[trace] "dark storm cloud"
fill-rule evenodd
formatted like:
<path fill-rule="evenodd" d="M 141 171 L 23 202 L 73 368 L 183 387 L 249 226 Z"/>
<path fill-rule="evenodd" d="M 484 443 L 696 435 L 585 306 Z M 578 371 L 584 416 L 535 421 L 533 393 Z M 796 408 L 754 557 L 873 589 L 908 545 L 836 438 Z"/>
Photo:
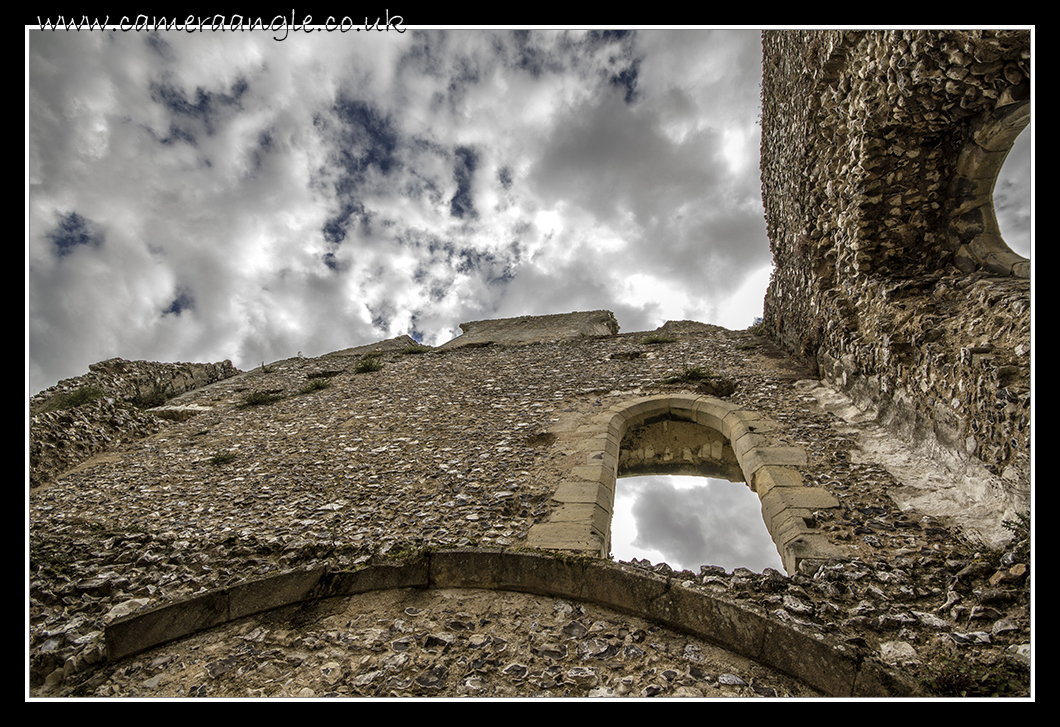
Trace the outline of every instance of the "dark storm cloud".
<path fill-rule="evenodd" d="M 637 99 L 637 79 L 639 62 L 635 61 L 630 67 L 622 69 L 615 75 L 611 76 L 611 83 L 623 89 L 624 93 L 623 97 L 625 102 L 628 104 L 634 103 Z"/>
<path fill-rule="evenodd" d="M 227 116 L 241 107 L 241 99 L 248 89 L 248 84 L 245 79 L 240 78 L 233 84 L 229 93 L 211 92 L 201 87 L 196 88 L 191 101 L 184 90 L 168 82 L 154 82 L 150 86 L 152 100 L 164 106 L 175 118 L 172 126 L 178 126 L 182 135 L 194 137 L 192 131 L 185 127 L 184 121 L 190 121 L 201 126 L 207 135 L 212 135 L 223 116 Z"/>
<path fill-rule="evenodd" d="M 336 151 L 336 162 L 343 172 L 336 184 L 336 192 L 340 195 L 350 194 L 364 184 L 370 172 L 374 170 L 384 175 L 391 173 L 399 163 L 397 153 L 399 134 L 393 121 L 383 112 L 372 104 L 359 99 L 341 99 L 335 104 L 334 113 L 341 125 Z"/>
<path fill-rule="evenodd" d="M 335 215 L 327 219 L 322 229 L 323 236 L 327 242 L 337 244 L 345 240 L 349 230 L 355 223 L 359 224 L 364 232 L 368 230 L 370 218 L 362 203 L 358 202 L 346 201 L 339 212 Z"/>
<path fill-rule="evenodd" d="M 144 35 L 144 42 L 149 47 L 163 59 L 168 61 L 173 59 L 171 54 L 169 44 L 163 39 L 163 34 L 151 32 Z"/>
<path fill-rule="evenodd" d="M 394 314 L 395 310 L 394 305 L 389 301 L 384 299 L 375 304 L 366 306 L 371 314 L 371 324 L 377 331 L 386 332 L 390 326 L 390 320 Z"/>
<path fill-rule="evenodd" d="M 537 37 L 533 31 L 520 29 L 512 31 L 511 37 L 513 41 L 514 59 L 510 64 L 538 79 L 545 73 L 557 73 L 564 70 L 560 60 L 547 49 L 537 44 Z"/>
<path fill-rule="evenodd" d="M 273 134 L 271 130 L 265 130 L 259 133 L 258 138 L 257 147 L 251 151 L 252 169 L 248 171 L 248 176 L 253 177 L 257 175 L 269 154 L 275 151 Z"/>
<path fill-rule="evenodd" d="M 498 180 L 504 190 L 507 191 L 511 189 L 513 181 L 511 169 L 507 166 L 503 166 L 498 171 Z"/>

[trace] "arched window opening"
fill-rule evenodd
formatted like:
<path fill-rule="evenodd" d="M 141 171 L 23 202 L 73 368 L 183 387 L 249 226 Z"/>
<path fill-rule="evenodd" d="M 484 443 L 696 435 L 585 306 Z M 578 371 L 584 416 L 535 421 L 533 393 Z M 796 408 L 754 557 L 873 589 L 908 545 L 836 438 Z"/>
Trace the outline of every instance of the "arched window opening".
<path fill-rule="evenodd" d="M 1012 146 L 998 175 L 994 190 L 994 208 L 1001 235 L 1013 252 L 1029 259 L 1031 254 L 1031 134 L 1029 124 L 1018 136 Z"/>
<path fill-rule="evenodd" d="M 715 429 L 676 417 L 667 411 L 645 419 L 625 432 L 620 447 L 611 535 L 611 552 L 617 559 L 646 558 L 655 562 L 663 561 L 675 569 L 698 570 L 699 565 L 718 565 L 730 570 L 740 566 L 759 571 L 768 566 L 783 571 L 782 562 L 763 519 L 759 497 L 745 484 L 743 472 L 727 437 Z"/>
<path fill-rule="evenodd" d="M 1027 256 L 1015 251 L 1002 234 L 995 205 L 997 186 L 1000 178 L 1003 193 L 1021 193 L 1006 189 L 1004 179 L 999 176 L 1017 140 L 1030 121 L 1030 102 L 1014 100 L 1009 104 L 982 115 L 971 125 L 968 137 L 958 156 L 950 191 L 951 201 L 950 239 L 955 252 L 954 263 L 958 268 L 967 272 L 985 270 L 994 274 L 1024 278 L 1030 278 L 1030 262 Z M 1022 154 L 1013 160 L 1018 167 Z M 1023 196 L 1029 205 L 1029 190 Z"/>
<path fill-rule="evenodd" d="M 611 529 L 611 553 L 618 560 L 647 559 L 654 563 L 665 562 L 676 570 L 698 571 L 701 565 L 720 566 L 730 571 L 742 566 L 758 573 L 769 567 L 784 573 L 783 563 L 763 519 L 759 498 L 743 483 L 711 478 L 667 475 L 621 477 L 616 484 L 614 510 Z"/>
<path fill-rule="evenodd" d="M 831 558 L 848 557 L 848 551 L 818 529 L 815 513 L 840 507 L 837 499 L 827 491 L 804 482 L 799 470 L 808 464 L 805 450 L 774 439 L 773 433 L 783 428 L 778 422 L 713 397 L 684 393 L 646 396 L 616 404 L 577 428 L 571 451 L 585 454 L 583 463 L 572 466 L 551 496 L 555 505 L 547 521 L 534 524 L 527 534 L 527 547 L 582 553 L 605 558 L 611 551 L 615 494 L 621 479 L 643 474 L 679 474 L 726 479 L 736 487 L 749 487 L 761 503 L 761 516 L 788 574 L 809 571 Z"/>

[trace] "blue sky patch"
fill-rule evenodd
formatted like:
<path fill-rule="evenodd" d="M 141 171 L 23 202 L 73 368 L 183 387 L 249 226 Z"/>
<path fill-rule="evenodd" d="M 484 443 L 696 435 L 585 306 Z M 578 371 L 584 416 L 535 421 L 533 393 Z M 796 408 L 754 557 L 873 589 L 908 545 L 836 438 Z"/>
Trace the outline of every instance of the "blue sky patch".
<path fill-rule="evenodd" d="M 163 312 L 163 316 L 171 314 L 179 316 L 183 311 L 194 308 L 194 300 L 189 290 L 182 287 L 178 287 L 176 296 L 167 308 Z"/>
<path fill-rule="evenodd" d="M 71 212 L 61 217 L 58 226 L 46 235 L 56 246 L 58 255 L 62 257 L 70 253 L 77 247 L 86 245 L 96 247 L 100 246 L 104 240 L 104 236 L 98 226 L 75 212 Z"/>

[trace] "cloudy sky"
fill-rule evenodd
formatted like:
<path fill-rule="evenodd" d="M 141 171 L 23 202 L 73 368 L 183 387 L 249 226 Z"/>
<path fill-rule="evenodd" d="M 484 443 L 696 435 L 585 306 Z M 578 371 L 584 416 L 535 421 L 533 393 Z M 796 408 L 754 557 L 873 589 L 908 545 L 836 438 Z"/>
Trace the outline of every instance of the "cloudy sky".
<path fill-rule="evenodd" d="M 291 33 L 280 43 L 269 33 L 202 33 L 28 32 L 27 370 L 31 394 L 108 357 L 173 361 L 231 361 L 242 370 L 301 352 L 309 356 L 405 334 L 435 346 L 456 336 L 460 321 L 605 308 L 614 311 L 624 331 L 651 330 L 669 319 L 692 319 L 743 329 L 760 313 L 771 262 L 760 200 L 759 137 L 760 36 L 757 30 L 485 30 L 409 31 L 402 34 Z"/>
<path fill-rule="evenodd" d="M 621 477 L 616 484 L 615 510 L 612 525 L 612 553 L 616 559 L 646 558 L 654 563 L 665 562 L 675 569 L 685 568 L 698 573 L 700 565 L 719 565 L 730 571 L 740 566 L 759 572 L 770 567 L 784 573 L 783 564 L 763 520 L 759 498 L 746 484 L 708 478 L 684 476 Z"/>

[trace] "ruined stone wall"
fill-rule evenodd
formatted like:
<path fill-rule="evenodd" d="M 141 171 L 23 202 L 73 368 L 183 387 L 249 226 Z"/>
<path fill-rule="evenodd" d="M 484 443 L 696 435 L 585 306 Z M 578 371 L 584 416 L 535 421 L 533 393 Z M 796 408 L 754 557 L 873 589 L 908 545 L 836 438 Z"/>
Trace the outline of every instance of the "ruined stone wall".
<path fill-rule="evenodd" d="M 151 400 L 162 402 L 183 393 L 235 375 L 240 372 L 228 361 L 213 363 L 173 363 L 142 361 L 129 361 L 118 357 L 91 364 L 87 374 L 62 381 L 32 396 L 30 400 L 31 414 L 47 407 L 47 403 L 58 395 L 67 394 L 86 386 L 98 387 L 106 397 L 129 403 L 142 403 Z"/>
<path fill-rule="evenodd" d="M 496 343 L 513 344 L 563 339 L 580 336 L 611 336 L 618 333 L 619 325 L 610 311 L 598 310 L 590 312 L 576 312 L 539 316 L 529 316 L 468 322 L 459 325 L 463 334 L 441 346 L 445 349 Z"/>
<path fill-rule="evenodd" d="M 771 337 L 818 369 L 821 375 L 908 440 L 925 444 L 958 468 L 982 464 L 993 478 L 992 498 L 1025 511 L 1029 501 L 1030 371 L 1029 262 L 1010 251 L 1000 238 L 990 199 L 996 174 L 1015 136 L 1029 121 L 1030 40 L 1028 31 L 907 31 L 772 31 L 764 32 L 762 190 L 775 271 L 766 299 L 764 324 Z"/>
<path fill-rule="evenodd" d="M 30 493 L 30 682 L 35 694 L 98 696 L 588 696 L 745 696 L 826 694 L 736 654 L 714 652 L 722 634 L 691 636 L 664 624 L 672 617 L 660 604 L 698 598 L 746 613 L 762 647 L 777 645 L 776 633 L 796 632 L 853 666 L 876 664 L 927 679 L 941 655 L 1007 674 L 1030 640 L 1028 556 L 1022 537 L 992 552 L 974 538 L 976 523 L 896 501 L 892 495 L 909 487 L 861 448 L 859 427 L 821 408 L 809 371 L 765 340 L 749 333 L 687 323 L 663 327 L 656 335 L 578 336 L 529 344 L 382 353 L 380 370 L 362 370 L 363 355 L 349 352 L 278 362 L 195 389 L 169 400 L 189 417 L 163 420 L 157 434 L 121 443 Z M 711 567 L 677 573 L 664 564 L 619 565 L 599 557 L 609 524 L 605 486 L 621 487 L 617 459 L 593 449 L 617 415 L 663 399 L 727 412 L 747 426 L 735 449 L 740 460 L 776 454 L 745 479 L 758 493 L 774 539 L 792 556 L 788 574 Z M 411 589 L 358 596 L 358 602 L 302 602 L 109 662 L 104 637 L 116 620 L 190 599 L 203 599 L 211 615 L 254 579 L 278 577 L 293 569 L 314 569 L 341 583 L 368 566 L 381 567 L 445 549 L 521 553 L 535 548 L 534 532 L 560 530 L 583 515 L 598 544 L 558 555 L 617 575 L 660 611 L 604 608 L 580 600 L 577 579 L 559 596 L 545 577 L 515 594 L 489 573 L 472 569 L 465 579 L 491 591 Z M 711 372 L 709 380 L 673 381 L 689 368 Z M 581 502 L 574 490 L 592 484 L 592 500 Z M 907 693 L 870 687 L 845 694 Z M 718 400 L 714 380 L 727 380 L 725 400 Z M 813 544 L 812 554 L 792 550 L 799 542 Z M 660 450 L 687 444 L 661 438 Z"/>
<path fill-rule="evenodd" d="M 115 447 L 122 442 L 141 438 L 157 432 L 161 426 L 159 418 L 143 411 L 164 404 L 168 399 L 239 373 L 229 361 L 208 364 L 135 361 L 114 358 L 90 365 L 89 373 L 64 380 L 30 398 L 30 488 L 37 487 L 46 483 L 57 474 L 78 464 L 95 454 Z"/>

